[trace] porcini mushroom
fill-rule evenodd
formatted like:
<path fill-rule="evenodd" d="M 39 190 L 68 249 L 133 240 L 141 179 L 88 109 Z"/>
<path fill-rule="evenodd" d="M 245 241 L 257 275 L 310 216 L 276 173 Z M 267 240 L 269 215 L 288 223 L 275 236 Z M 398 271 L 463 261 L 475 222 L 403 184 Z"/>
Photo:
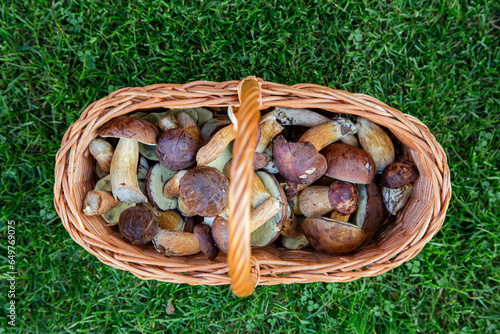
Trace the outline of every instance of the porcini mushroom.
<path fill-rule="evenodd" d="M 384 170 L 382 174 L 382 181 L 384 186 L 388 188 L 393 189 L 397 188 L 413 183 L 418 179 L 419 175 L 418 169 L 413 162 L 406 160 L 398 159 L 392 163 L 387 166 Z"/>
<path fill-rule="evenodd" d="M 173 171 L 177 171 L 191 167 L 196 163 L 196 155 L 199 147 L 195 139 L 191 135 L 190 133 L 183 129 L 179 128 L 175 128 L 163 132 L 158 141 L 156 153 L 161 164 L 166 168 Z"/>
<path fill-rule="evenodd" d="M 212 236 L 211 229 L 208 225 L 204 224 L 199 224 L 194 227 L 193 232 L 197 239 L 199 246 L 201 250 L 209 260 L 215 260 L 219 253 L 219 250 Z"/>
<path fill-rule="evenodd" d="M 158 231 L 152 241 L 155 248 L 158 252 L 168 257 L 173 256 L 184 256 L 193 255 L 201 252 L 201 250 L 196 236 L 192 233 L 177 231 L 173 231 L 165 230 L 159 227 Z"/>
<path fill-rule="evenodd" d="M 384 212 L 384 207 L 381 192 L 374 182 L 369 184 L 358 185 L 359 197 L 359 205 L 354 217 L 355 224 L 366 232 L 368 238 L 371 238 L 380 227 L 385 215 Z"/>
<path fill-rule="evenodd" d="M 228 200 L 229 183 L 226 177 L 218 170 L 214 168 L 205 166 L 201 166 L 190 169 L 181 179 L 179 183 L 180 197 L 188 209 L 201 216 L 205 216 L 212 217 L 220 214 L 227 208 Z"/>
<path fill-rule="evenodd" d="M 83 203 L 83 210 L 84 214 L 88 216 L 99 215 L 106 213 L 120 204 L 120 201 L 116 200 L 113 196 L 111 192 L 105 191 L 96 191 L 92 190 L 86 193 Z"/>
<path fill-rule="evenodd" d="M 328 146 L 321 152 L 326 158 L 328 165 L 325 175 L 332 178 L 353 183 L 366 184 L 372 182 L 376 173 L 376 168 L 375 163 L 371 157 L 363 150 L 359 148 L 341 143 L 335 143 Z"/>
<path fill-rule="evenodd" d="M 98 132 L 101 137 L 112 137 L 120 139 L 113 155 L 110 169 L 112 192 L 114 196 L 118 198 L 123 202 L 130 202 L 135 203 L 146 202 L 147 198 L 141 191 L 138 184 L 137 173 L 137 167 L 139 159 L 139 152 L 138 141 L 147 144 L 156 144 L 156 139 L 159 133 L 157 129 L 151 124 L 138 118 L 124 116 L 120 116 L 112 120 L 102 127 Z"/>
<path fill-rule="evenodd" d="M 108 225 L 106 226 L 112 226 L 117 225 L 119 221 L 119 217 L 122 212 L 129 208 L 137 205 L 134 203 L 119 202 L 117 206 L 106 212 L 100 215 Z M 107 176 L 99 180 L 94 187 L 94 191 L 101 191 L 110 192 L 112 191 L 111 182 L 111 176 L 107 174 Z"/>
<path fill-rule="evenodd" d="M 285 179 L 298 184 L 308 184 L 312 183 L 322 176 L 326 172 L 327 164 L 325 158 L 320 154 L 312 144 L 308 142 L 296 143 L 288 143 L 283 136 L 279 135 L 274 141 L 273 152 L 273 160 L 280 173 Z"/>
<path fill-rule="evenodd" d="M 381 190 L 382 195 L 384 204 L 386 208 L 392 215 L 396 215 L 398 211 L 402 209 L 408 200 L 411 196 L 414 187 L 412 183 L 396 188 L 390 188 L 383 186 Z"/>
<path fill-rule="evenodd" d="M 381 127 L 365 118 L 359 116 L 358 121 L 359 127 L 358 136 L 361 147 L 372 157 L 375 162 L 377 172 L 380 173 L 390 164 L 395 161 L 395 153 L 394 146 L 389 136 Z"/>
<path fill-rule="evenodd" d="M 349 120 L 345 118 L 339 118 L 321 124 L 311 128 L 303 134 L 299 140 L 299 142 L 310 142 L 319 152 L 328 145 L 340 139 L 345 136 L 355 133 L 359 129 L 358 125 L 353 123 Z"/>
<path fill-rule="evenodd" d="M 121 234 L 125 240 L 133 244 L 143 245 L 151 241 L 156 234 L 158 229 L 158 223 L 151 211 L 144 207 L 132 207 L 123 211 L 120 215 L 118 226 Z"/>
<path fill-rule="evenodd" d="M 204 141 L 202 137 L 200 129 L 198 125 L 188 114 L 184 112 L 181 112 L 177 114 L 178 127 L 188 132 L 200 147 L 204 144 Z"/>
<path fill-rule="evenodd" d="M 107 172 L 110 170 L 110 167 L 114 150 L 110 143 L 102 139 L 93 139 L 89 145 L 89 150 L 90 152 L 97 162 L 102 171 Z"/>
<path fill-rule="evenodd" d="M 358 199 L 359 197 L 357 188 L 351 183 L 336 180 L 329 186 L 310 186 L 301 192 L 299 198 L 299 207 L 304 216 L 309 217 L 317 217 L 322 216 L 334 210 L 343 214 L 351 214 L 355 212 L 358 206 Z"/>

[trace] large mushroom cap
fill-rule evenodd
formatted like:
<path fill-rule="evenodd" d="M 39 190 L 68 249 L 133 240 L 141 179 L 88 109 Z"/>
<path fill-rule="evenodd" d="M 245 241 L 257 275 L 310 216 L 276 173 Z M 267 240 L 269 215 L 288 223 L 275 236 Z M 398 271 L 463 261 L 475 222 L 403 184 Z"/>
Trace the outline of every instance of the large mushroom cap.
<path fill-rule="evenodd" d="M 157 144 L 157 137 L 159 136 L 159 132 L 155 126 L 148 122 L 135 117 L 121 116 L 110 121 L 100 129 L 99 128 L 98 134 L 102 137 L 124 138 L 129 139 L 146 144 L 153 145 Z"/>
<path fill-rule="evenodd" d="M 327 166 L 325 159 L 310 142 L 304 142 L 288 143 L 284 137 L 280 135 L 274 140 L 273 159 L 275 164 L 281 175 L 286 179 L 292 182 L 300 184 L 308 184 L 312 183 L 321 177 L 325 173 Z"/>
<path fill-rule="evenodd" d="M 360 184 L 367 184 L 372 182 L 376 173 L 376 166 L 374 161 L 370 155 L 363 150 L 359 148 L 341 143 L 335 143 L 328 146 L 321 152 L 325 157 L 328 164 L 328 168 L 325 175 L 338 180 L 347 181 Z"/>
<path fill-rule="evenodd" d="M 343 181 L 336 180 L 331 183 L 329 189 L 329 193 L 328 195 L 330 203 L 334 210 L 339 213 L 345 215 L 349 215 L 355 212 L 358 206 L 359 196 L 358 191 L 355 185 L 351 183 Z"/>
<path fill-rule="evenodd" d="M 199 147 L 194 138 L 187 131 L 180 128 L 175 128 L 163 132 L 158 141 L 156 153 L 161 164 L 166 168 L 173 171 L 178 171 L 189 168 L 196 163 L 196 154 Z"/>
<path fill-rule="evenodd" d="M 191 168 L 180 181 L 180 197 L 187 207 L 190 210 L 201 216 L 210 217 L 216 216 L 220 214 L 227 208 L 228 202 L 229 183 L 226 177 L 220 171 L 215 168 L 206 166 Z"/>

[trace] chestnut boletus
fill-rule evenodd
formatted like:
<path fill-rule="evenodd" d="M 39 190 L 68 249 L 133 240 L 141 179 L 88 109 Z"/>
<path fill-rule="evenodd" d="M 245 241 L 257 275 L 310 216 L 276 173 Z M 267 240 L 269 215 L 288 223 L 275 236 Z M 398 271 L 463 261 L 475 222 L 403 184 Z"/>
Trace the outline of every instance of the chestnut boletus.
<path fill-rule="evenodd" d="M 372 157 L 375 162 L 377 172 L 381 173 L 390 163 L 394 162 L 395 156 L 395 151 L 394 146 L 388 134 L 378 125 L 363 117 L 358 118 L 359 129 L 358 136 L 361 147 Z"/>
<path fill-rule="evenodd" d="M 281 175 L 286 179 L 292 182 L 300 184 L 308 184 L 312 183 L 321 177 L 325 172 L 327 168 L 327 164 L 325 159 L 316 149 L 311 143 L 307 142 L 288 143 L 282 135 L 280 135 L 274 140 L 273 155 L 273 160 Z"/>
<path fill-rule="evenodd" d="M 139 142 L 144 144 L 151 145 L 156 144 L 156 139 L 159 133 L 157 129 L 150 123 L 141 119 L 133 117 L 122 116 L 114 119 L 109 122 L 97 132 L 102 137 L 109 137 L 120 138 L 111 161 L 110 169 L 112 192 L 114 196 L 119 198 L 121 202 L 134 203 L 146 202 L 147 198 L 142 192 L 139 186 L 137 178 L 137 169 L 139 158 Z"/>
<path fill-rule="evenodd" d="M 196 141 L 186 130 L 179 128 L 175 128 L 163 132 L 158 141 L 157 148 L 157 155 L 162 166 L 173 171 L 177 171 L 191 167 L 196 163 L 196 155 L 199 147 Z"/>
<path fill-rule="evenodd" d="M 374 161 L 368 153 L 359 148 L 341 143 L 335 143 L 328 146 L 321 152 L 327 160 L 328 168 L 325 174 L 330 177 L 339 180 L 362 184 L 367 184 L 372 182 L 376 173 L 376 166 Z"/>
<path fill-rule="evenodd" d="M 211 229 L 208 225 L 204 224 L 199 224 L 194 227 L 193 231 L 198 241 L 201 250 L 209 260 L 213 260 L 219 255 L 219 250 L 212 236 Z"/>
<path fill-rule="evenodd" d="M 227 208 L 228 202 L 229 183 L 226 177 L 216 168 L 203 166 L 190 169 L 182 178 L 179 183 L 180 197 L 188 209 L 201 216 L 213 217 L 219 215 Z"/>
<path fill-rule="evenodd" d="M 413 183 L 418 179 L 419 175 L 418 169 L 413 162 L 406 160 L 396 160 L 385 168 L 382 174 L 382 181 L 384 186 L 388 188 L 393 189 L 397 188 Z"/>
<path fill-rule="evenodd" d="M 158 231 L 158 222 L 151 211 L 144 207 L 132 207 L 123 211 L 120 215 L 118 224 L 120 232 L 125 240 L 133 244 L 142 245 L 146 244 L 151 241 Z"/>
<path fill-rule="evenodd" d="M 355 225 L 322 217 L 314 217 L 305 219 L 301 226 L 305 236 L 309 242 L 315 249 L 332 254 L 341 254 L 349 252 L 357 248 L 366 239 L 366 232 L 362 229 Z"/>
<path fill-rule="evenodd" d="M 349 215 L 355 212 L 358 206 L 359 196 L 358 191 L 355 185 L 351 183 L 343 181 L 336 180 L 331 183 L 328 196 L 331 204 L 334 210 L 339 213 L 345 215 Z"/>

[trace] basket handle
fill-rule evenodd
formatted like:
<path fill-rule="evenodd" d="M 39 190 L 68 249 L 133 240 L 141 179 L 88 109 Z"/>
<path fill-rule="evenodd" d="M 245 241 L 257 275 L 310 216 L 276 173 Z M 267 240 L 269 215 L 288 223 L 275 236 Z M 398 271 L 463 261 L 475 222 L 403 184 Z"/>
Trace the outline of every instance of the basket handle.
<path fill-rule="evenodd" d="M 257 280 L 251 273 L 250 259 L 251 255 L 249 222 L 251 206 L 251 182 L 253 175 L 253 158 L 257 140 L 258 124 L 260 117 L 259 109 L 261 102 L 261 89 L 256 77 L 249 77 L 241 81 L 238 87 L 238 92 L 240 103 L 240 107 L 237 114 L 237 136 L 233 145 L 233 161 L 230 173 L 232 179 L 229 190 L 229 236 L 228 253 L 229 275 L 231 279 L 231 288 L 234 294 L 239 297 L 244 297 L 253 293 Z"/>

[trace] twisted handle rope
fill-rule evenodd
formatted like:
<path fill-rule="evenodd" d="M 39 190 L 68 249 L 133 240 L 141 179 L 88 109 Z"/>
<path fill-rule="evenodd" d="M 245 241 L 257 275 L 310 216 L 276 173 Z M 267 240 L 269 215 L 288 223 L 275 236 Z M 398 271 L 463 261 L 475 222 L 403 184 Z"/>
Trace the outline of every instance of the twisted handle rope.
<path fill-rule="evenodd" d="M 228 253 L 229 275 L 231 279 L 231 289 L 236 296 L 243 297 L 251 295 L 257 282 L 256 278 L 250 274 L 250 259 L 251 255 L 249 221 L 250 221 L 251 185 L 253 174 L 253 157 L 256 145 L 259 117 L 260 119 L 259 109 L 261 93 L 260 85 L 255 77 L 249 77 L 241 82 L 238 88 L 240 103 L 240 107 L 237 115 L 238 127 L 238 133 L 233 146 L 233 162 L 231 170 L 232 180 L 229 191 L 229 248 Z"/>

